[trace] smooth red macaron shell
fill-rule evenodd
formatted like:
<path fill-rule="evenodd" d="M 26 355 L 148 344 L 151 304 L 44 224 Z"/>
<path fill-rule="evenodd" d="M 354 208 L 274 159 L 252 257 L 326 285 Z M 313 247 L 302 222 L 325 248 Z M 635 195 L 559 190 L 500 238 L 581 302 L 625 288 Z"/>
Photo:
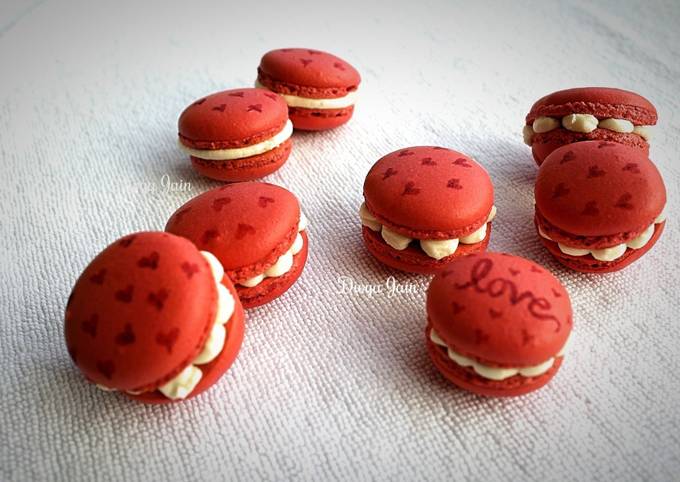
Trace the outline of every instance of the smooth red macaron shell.
<path fill-rule="evenodd" d="M 67 304 L 65 320 L 65 339 L 71 357 L 87 378 L 96 384 L 123 391 L 154 390 L 174 377 L 199 354 L 214 323 L 217 305 L 217 292 L 214 279 L 207 261 L 190 241 L 168 233 L 156 232 L 142 232 L 127 236 L 111 244 L 89 264 L 77 281 Z"/>
<path fill-rule="evenodd" d="M 526 259 L 502 253 L 480 253 L 456 259 L 447 269 L 434 277 L 427 292 L 428 334 L 432 327 L 446 344 L 460 354 L 486 365 L 502 367 L 522 367 L 538 365 L 555 356 L 566 343 L 572 328 L 572 311 L 568 293 L 557 279 L 542 267 Z M 514 395 L 544 385 L 556 370 L 550 371 L 538 377 L 523 377 L 516 375 L 501 381 L 493 382 L 455 364 L 456 370 L 445 368 L 442 357 L 434 361 L 445 375 L 459 385 L 481 394 L 490 394 L 484 387 L 500 394 Z"/>
<path fill-rule="evenodd" d="M 282 187 L 260 182 L 246 182 L 230 184 L 208 191 L 188 201 L 171 216 L 166 226 L 166 231 L 188 238 L 200 249 L 213 253 L 224 267 L 227 274 L 235 284 L 240 297 L 245 290 L 254 290 L 237 284 L 262 273 L 277 261 L 292 245 L 298 232 L 298 225 L 301 214 L 299 203 L 294 195 Z M 306 236 L 303 252 L 298 253 L 294 258 L 303 261 L 306 257 Z M 278 278 L 266 278 L 259 286 L 272 283 Z M 296 264 L 287 274 L 279 278 L 291 279 L 290 272 L 296 272 Z M 251 307 L 256 305 L 244 302 L 244 306 Z M 298 273 L 302 270 L 300 265 Z"/>
<path fill-rule="evenodd" d="M 178 123 L 180 143 L 188 147 L 201 150 L 216 150 L 248 147 L 270 139 L 283 130 L 288 120 L 288 107 L 281 97 L 265 89 L 251 88 L 243 88 L 219 92 L 200 99 L 193 103 L 181 113 Z M 256 155 L 239 159 L 218 161 L 192 158 L 192 164 L 202 174 L 216 179 L 229 181 L 248 180 L 266 175 L 278 169 L 287 159 L 290 153 L 291 141 L 289 139 L 275 149 Z"/>

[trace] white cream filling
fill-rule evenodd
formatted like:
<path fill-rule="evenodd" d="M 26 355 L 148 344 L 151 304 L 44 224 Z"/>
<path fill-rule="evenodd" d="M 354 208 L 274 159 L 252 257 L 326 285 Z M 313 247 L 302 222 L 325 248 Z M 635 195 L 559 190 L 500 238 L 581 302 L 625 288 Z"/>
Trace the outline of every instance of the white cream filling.
<path fill-rule="evenodd" d="M 598 127 L 598 119 L 594 116 L 590 114 L 578 114 L 574 113 L 563 117 L 561 121 L 563 127 L 566 129 L 574 132 L 587 133 L 591 132 Z"/>
<path fill-rule="evenodd" d="M 665 211 L 657 216 L 654 222 L 635 238 L 626 242 L 610 247 L 593 250 L 582 248 L 571 247 L 558 242 L 558 247 L 562 253 L 572 256 L 583 256 L 592 255 L 596 260 L 607 262 L 616 260 L 625 254 L 627 248 L 635 249 L 639 249 L 645 246 L 653 236 L 656 224 L 660 223 L 665 221 Z M 539 235 L 544 238 L 553 241 L 539 226 L 538 231 Z"/>
<path fill-rule="evenodd" d="M 293 107 L 313 109 L 339 109 L 352 106 L 356 103 L 357 97 L 357 91 L 353 91 L 342 97 L 334 98 L 325 98 L 321 99 L 296 96 L 295 95 L 283 94 L 276 92 L 279 95 L 284 99 L 289 107 Z M 256 80 L 255 87 L 270 90 Z"/>
<path fill-rule="evenodd" d="M 480 242 L 485 239 L 487 232 L 487 224 L 493 220 L 498 210 L 493 205 L 486 221 L 482 226 L 472 233 L 464 237 L 439 240 L 418 240 L 421 248 L 427 255 L 435 259 L 439 260 L 454 253 L 457 250 L 459 243 L 466 244 L 474 244 Z M 383 239 L 388 245 L 397 250 L 405 250 L 414 239 L 400 234 L 381 224 L 367 209 L 365 203 L 362 203 L 359 211 L 359 215 L 362 225 L 376 232 L 380 232 Z"/>
<path fill-rule="evenodd" d="M 294 257 L 303 249 L 304 241 L 300 233 L 306 229 L 308 221 L 301 211 L 298 226 L 298 232 L 294 241 L 290 249 L 278 258 L 278 260 L 263 273 L 238 283 L 239 285 L 251 288 L 256 286 L 268 277 L 278 277 L 284 275 L 292 268 L 294 261 Z"/>
<path fill-rule="evenodd" d="M 569 338 L 559 352 L 553 357 L 538 365 L 523 367 L 491 367 L 480 363 L 470 358 L 464 356 L 456 352 L 447 345 L 435 331 L 436 330 L 430 329 L 430 338 L 433 343 L 446 348 L 450 359 L 460 366 L 472 368 L 478 375 L 491 380 L 500 381 L 518 375 L 525 377 L 534 377 L 539 376 L 547 372 L 553 365 L 556 358 L 563 357 L 568 343 L 569 343 Z"/>
<path fill-rule="evenodd" d="M 524 142 L 531 146 L 534 134 L 549 132 L 561 126 L 573 132 L 589 133 L 597 128 L 606 129 L 614 132 L 623 133 L 633 133 L 638 135 L 647 141 L 649 141 L 651 137 L 652 126 L 634 126 L 631 121 L 624 119 L 609 118 L 598 120 L 595 116 L 588 114 L 581 114 L 575 113 L 564 116 L 560 119 L 544 116 L 536 118 L 532 124 L 523 126 L 523 136 Z"/>
<path fill-rule="evenodd" d="M 196 149 L 186 146 L 178 139 L 179 146 L 190 155 L 201 159 L 218 161 L 223 160 L 234 160 L 258 155 L 273 150 L 291 137 L 293 130 L 293 126 L 291 121 L 287 120 L 283 129 L 272 137 L 254 145 L 238 148 L 208 150 Z"/>
<path fill-rule="evenodd" d="M 208 262 L 216 284 L 218 295 L 218 303 L 214 324 L 202 350 L 194 360 L 176 376 L 165 384 L 157 389 L 171 400 L 183 399 L 190 395 L 202 378 L 203 372 L 196 366 L 212 362 L 222 351 L 226 341 L 227 331 L 225 326 L 235 311 L 235 300 L 229 291 L 221 282 L 224 275 L 224 270 L 221 264 L 214 255 L 205 251 L 200 252 Z"/>

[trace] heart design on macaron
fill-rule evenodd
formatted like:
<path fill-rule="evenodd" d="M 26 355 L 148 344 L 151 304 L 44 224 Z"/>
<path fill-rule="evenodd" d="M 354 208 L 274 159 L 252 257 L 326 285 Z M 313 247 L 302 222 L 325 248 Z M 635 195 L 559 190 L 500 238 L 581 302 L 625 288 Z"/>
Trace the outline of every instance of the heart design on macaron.
<path fill-rule="evenodd" d="M 159 261 L 160 257 L 158 252 L 154 251 L 148 255 L 141 258 L 138 262 L 138 266 L 141 268 L 148 268 L 154 270 L 158 268 Z"/>
<path fill-rule="evenodd" d="M 88 381 L 108 391 L 114 391 L 146 403 L 166 403 L 193 397 L 212 386 L 234 361 L 243 339 L 243 309 L 232 284 L 215 257 L 209 253 L 201 252 L 190 240 L 164 232 L 142 232 L 114 242 L 97 255 L 75 283 L 65 315 L 64 329 L 65 343 L 71 357 Z M 106 269 L 106 282 L 100 285 L 90 281 L 92 274 Z M 134 238 L 135 242 L 122 249 L 121 241 Z"/>
<path fill-rule="evenodd" d="M 215 199 L 212 204 L 212 207 L 215 211 L 220 212 L 223 207 L 227 205 L 231 202 L 231 198 L 227 197 L 221 197 Z"/>
<path fill-rule="evenodd" d="M 295 196 L 284 188 L 267 183 L 257 182 L 231 183 L 227 190 L 231 199 L 230 208 L 217 214 L 211 207 L 215 199 L 224 195 L 225 189 L 215 188 L 188 201 L 180 210 L 191 206 L 191 213 L 182 219 L 171 216 L 166 226 L 167 231 L 194 241 L 200 249 L 206 249 L 219 260 L 225 270 L 225 276 L 233 281 L 242 304 L 248 308 L 262 305 L 280 296 L 293 285 L 302 272 L 307 258 L 307 248 L 306 219 L 301 211 L 299 202 Z M 223 233 L 220 237 L 205 236 L 206 230 Z"/>
<path fill-rule="evenodd" d="M 134 289 L 133 285 L 129 284 L 124 288 L 115 292 L 115 299 L 119 301 L 124 303 L 128 303 L 132 302 Z"/>
<path fill-rule="evenodd" d="M 121 346 L 130 345 L 134 343 L 136 339 L 131 323 L 127 323 L 123 331 L 118 334 L 115 339 L 116 344 Z"/>
<path fill-rule="evenodd" d="M 97 314 L 92 314 L 89 318 L 81 323 L 82 330 L 93 338 L 96 337 L 99 318 Z"/>
<path fill-rule="evenodd" d="M 179 329 L 175 327 L 167 331 L 158 332 L 155 339 L 157 344 L 161 345 L 166 349 L 169 354 L 171 354 L 176 342 L 179 337 L 180 331 Z"/>
<path fill-rule="evenodd" d="M 615 142 L 601 150 L 599 141 L 580 141 L 557 149 L 546 157 L 539 169 L 535 185 L 535 223 L 541 243 L 565 266 L 583 272 L 605 273 L 619 270 L 643 256 L 656 242 L 665 227 L 666 188 L 659 171 L 643 150 Z M 560 161 L 569 153 L 573 159 L 565 165 Z"/>
<path fill-rule="evenodd" d="M 107 268 L 103 268 L 100 270 L 95 274 L 94 274 L 89 278 L 91 282 L 98 285 L 102 285 L 104 282 L 105 277 L 107 272 Z"/>

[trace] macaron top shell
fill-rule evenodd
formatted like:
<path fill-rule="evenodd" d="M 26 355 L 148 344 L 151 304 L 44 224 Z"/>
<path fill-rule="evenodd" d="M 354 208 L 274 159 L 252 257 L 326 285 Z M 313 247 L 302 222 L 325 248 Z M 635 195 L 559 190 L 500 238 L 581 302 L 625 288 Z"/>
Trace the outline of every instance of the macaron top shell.
<path fill-rule="evenodd" d="M 270 259 L 272 263 L 291 246 L 295 238 L 300 217 L 300 207 L 297 198 L 290 192 L 280 186 L 259 182 L 244 182 L 231 184 L 208 191 L 188 201 L 173 214 L 166 225 L 166 230 L 194 241 L 199 249 L 208 251 L 215 255 L 226 270 L 232 272 Z"/>
<path fill-rule="evenodd" d="M 189 147 L 197 149 L 222 149 L 246 147 L 263 141 L 272 137 L 283 129 L 288 119 L 288 106 L 281 97 L 265 89 L 245 88 L 219 92 L 197 100 L 183 111 L 178 122 L 180 141 Z"/>
<path fill-rule="evenodd" d="M 637 231 L 647 228 L 662 211 L 666 203 L 666 192 L 663 180 L 655 165 L 647 158 L 643 151 L 614 143 L 595 141 L 587 141 L 564 146 L 551 153 L 540 167 L 535 186 L 535 197 L 537 210 L 552 225 L 570 234 L 586 236 L 604 236 Z"/>
<path fill-rule="evenodd" d="M 420 233 L 423 238 L 440 239 L 463 236 L 473 232 L 485 223 L 493 205 L 494 194 L 492 182 L 486 170 L 471 158 L 459 152 L 444 148 L 420 146 L 402 149 L 389 154 L 378 160 L 370 170 L 365 180 L 363 190 L 367 208 L 381 223 L 406 236 Z"/>
<path fill-rule="evenodd" d="M 539 364 L 555 356 L 566 343 L 572 328 L 572 310 L 568 293 L 556 278 L 542 267 L 526 259 L 506 254 L 488 252 L 458 258 L 448 270 L 434 277 L 428 289 L 426 306 L 429 320 L 433 328 L 446 344 L 458 353 L 490 365 L 521 367 Z"/>
<path fill-rule="evenodd" d="M 112 389 L 137 391 L 155 389 L 174 377 L 198 355 L 215 321 L 217 300 L 215 282 L 207 262 L 196 247 L 188 240 L 163 232 L 140 232 L 125 237 L 111 244 L 93 260 L 78 279 L 67 304 L 65 320 L 65 336 L 68 349 L 75 363 L 92 382 Z"/>
<path fill-rule="evenodd" d="M 287 48 L 270 51 L 263 56 L 258 70 L 260 75 L 275 81 L 291 84 L 294 90 L 301 86 L 318 89 L 314 95 L 323 98 L 341 97 L 352 91 L 357 90 L 361 78 L 357 70 L 344 60 L 329 53 L 313 49 L 293 48 Z M 291 91 L 282 93 L 296 93 Z"/>
<path fill-rule="evenodd" d="M 541 116 L 560 117 L 574 113 L 591 114 L 599 118 L 620 118 L 629 120 L 635 125 L 655 125 L 657 120 L 657 112 L 654 106 L 645 98 L 633 92 L 614 88 L 598 87 L 583 87 L 563 90 L 547 95 L 535 102 L 526 118 L 526 123 L 531 124 L 536 118 Z"/>

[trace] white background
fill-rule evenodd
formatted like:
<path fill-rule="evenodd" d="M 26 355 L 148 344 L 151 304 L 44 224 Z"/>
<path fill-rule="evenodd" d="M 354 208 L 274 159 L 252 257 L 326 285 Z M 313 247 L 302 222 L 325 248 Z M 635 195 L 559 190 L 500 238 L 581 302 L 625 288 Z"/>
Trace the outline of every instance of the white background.
<path fill-rule="evenodd" d="M 0 479 L 237 479 L 579 479 L 672 479 L 680 472 L 679 232 L 677 225 L 680 134 L 680 3 L 510 2 L 280 2 L 154 2 L 45 1 L 34 4 L 4 0 L 0 6 L 0 367 Z M 63 340 L 63 309 L 72 284 L 91 258 L 112 240 L 135 230 L 162 229 L 168 216 L 185 201 L 218 183 L 195 176 L 176 144 L 176 119 L 186 104 L 213 91 L 252 85 L 260 56 L 269 49 L 296 46 L 328 50 L 348 60 L 362 73 L 361 98 L 352 123 L 329 133 L 295 133 L 293 152 L 286 166 L 266 179 L 296 192 L 310 221 L 311 256 L 302 278 L 283 298 L 248 313 L 246 338 L 237 363 L 211 391 L 190 402 L 161 407 L 144 406 L 87 385 L 68 359 Z M 400 147 L 425 144 L 456 148 L 475 157 L 489 170 L 496 187 L 497 218 L 489 248 L 522 255 L 547 266 L 564 282 L 572 297 L 575 314 L 574 341 L 559 375 L 543 390 L 514 400 L 482 399 L 452 388 L 431 366 L 424 346 L 424 277 L 394 273 L 376 263 L 362 246 L 358 216 L 363 177 L 377 158 Z M 658 107 L 660 120 L 650 152 L 665 177 L 669 195 L 667 229 L 656 247 L 639 262 L 617 275 L 591 276 L 565 271 L 545 253 L 534 232 L 532 190 L 536 169 L 520 134 L 524 116 L 535 99 L 556 89 L 585 85 L 615 86 L 641 92 Z M 340 293 L 342 275 L 356 283 L 383 286 L 391 275 L 407 293 L 396 296 Z M 191 185 L 185 190 L 166 190 L 164 180 Z"/>

